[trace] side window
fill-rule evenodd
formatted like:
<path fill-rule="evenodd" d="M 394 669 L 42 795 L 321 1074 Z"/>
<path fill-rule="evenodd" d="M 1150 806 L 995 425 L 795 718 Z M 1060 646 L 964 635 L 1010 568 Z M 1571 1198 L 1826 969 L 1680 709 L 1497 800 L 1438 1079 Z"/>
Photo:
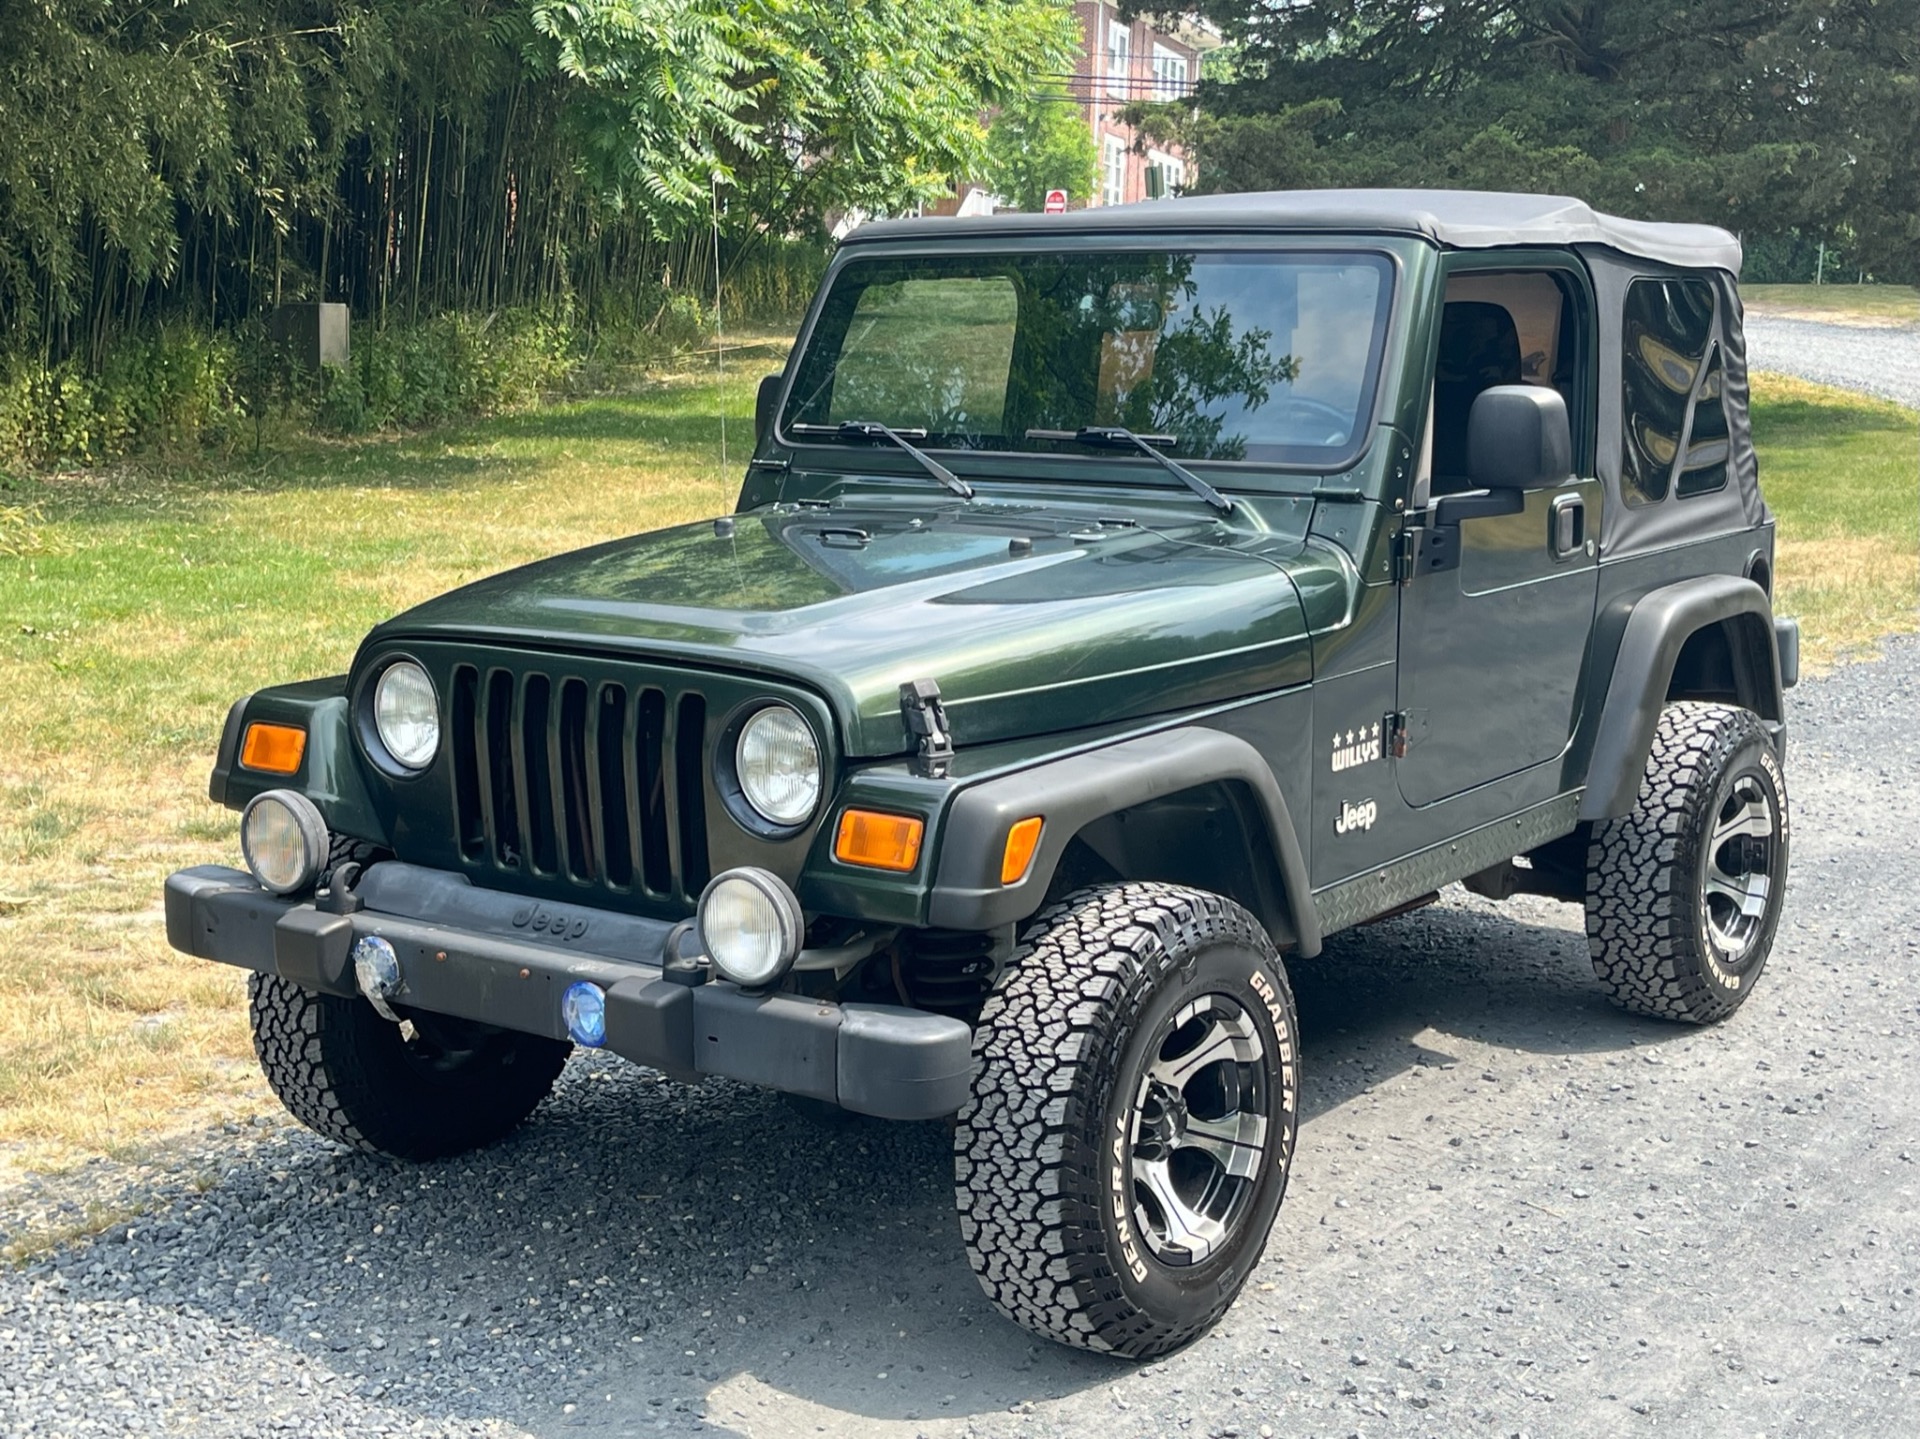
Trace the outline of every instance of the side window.
<path fill-rule="evenodd" d="M 1685 453 L 1675 491 L 1681 497 L 1718 490 L 1727 485 L 1730 445 L 1722 392 L 1723 370 L 1720 349 L 1716 341 L 1712 348 L 1693 409 Z"/>
<path fill-rule="evenodd" d="M 1672 489 L 1685 496 L 1724 487 L 1729 444 L 1722 395 L 1722 366 L 1713 335 L 1715 299 L 1712 287 L 1702 279 L 1637 279 L 1628 288 L 1623 315 L 1623 416 L 1622 491 L 1628 505 L 1641 506 L 1664 500 Z"/>
<path fill-rule="evenodd" d="M 1423 503 L 1429 493 L 1446 494 L 1472 486 L 1467 472 L 1469 419 L 1475 399 L 1494 385 L 1530 384 L 1555 389 L 1564 397 L 1577 447 L 1576 466 L 1591 474 L 1586 441 L 1593 388 L 1583 340 L 1588 331 L 1589 308 L 1566 275 L 1555 271 L 1472 271 L 1451 275 L 1445 289 L 1431 412 L 1423 448 L 1431 457 L 1416 480 L 1415 499 Z"/>

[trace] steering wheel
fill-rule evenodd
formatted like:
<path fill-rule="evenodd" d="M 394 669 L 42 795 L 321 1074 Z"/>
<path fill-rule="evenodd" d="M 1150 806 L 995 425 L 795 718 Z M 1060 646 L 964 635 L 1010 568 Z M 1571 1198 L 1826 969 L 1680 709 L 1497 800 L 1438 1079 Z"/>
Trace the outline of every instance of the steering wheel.
<path fill-rule="evenodd" d="M 1355 416 L 1328 403 L 1308 397 L 1289 395 L 1271 403 L 1281 409 L 1283 427 L 1288 430 L 1299 429 L 1307 433 L 1301 437 L 1287 435 L 1288 443 L 1331 445 L 1345 442 L 1351 436 Z"/>

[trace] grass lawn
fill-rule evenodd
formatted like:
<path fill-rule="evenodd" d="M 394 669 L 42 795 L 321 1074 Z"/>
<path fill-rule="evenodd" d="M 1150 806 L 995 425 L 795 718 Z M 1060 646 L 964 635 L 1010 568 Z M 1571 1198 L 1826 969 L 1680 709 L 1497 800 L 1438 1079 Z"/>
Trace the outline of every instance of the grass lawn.
<path fill-rule="evenodd" d="M 1920 414 L 1893 404 L 1771 374 L 1754 377 L 1752 413 L 1763 491 L 1777 518 L 1776 603 L 1780 612 L 1800 619 L 1803 636 L 1803 664 L 1816 670 L 1870 649 L 1881 636 L 1920 629 Z"/>
<path fill-rule="evenodd" d="M 0 1178 L 104 1153 L 125 1157 L 165 1135 L 274 1108 L 250 1055 L 240 972 L 173 954 L 162 937 L 158 892 L 167 871 L 196 862 L 236 862 L 235 817 L 205 800 L 206 774 L 228 702 L 251 687 L 343 670 L 367 627 L 401 607 L 478 576 L 539 555 L 729 508 L 749 440 L 754 383 L 776 355 L 736 354 L 724 386 L 707 370 L 667 376 L 629 395 L 582 400 L 412 437 L 292 443 L 263 463 L 193 464 L 62 475 L 0 492 Z M 1769 494 L 1781 518 L 1780 606 L 1806 619 L 1808 659 L 1819 663 L 1915 621 L 1915 418 L 1910 412 L 1771 377 L 1759 381 L 1755 414 Z M 719 412 L 726 412 L 732 461 L 719 462 Z"/>
<path fill-rule="evenodd" d="M 1740 286 L 1745 306 L 1754 312 L 1813 319 L 1879 323 L 1920 323 L 1920 290 L 1910 286 L 1869 284 L 1758 284 Z"/>

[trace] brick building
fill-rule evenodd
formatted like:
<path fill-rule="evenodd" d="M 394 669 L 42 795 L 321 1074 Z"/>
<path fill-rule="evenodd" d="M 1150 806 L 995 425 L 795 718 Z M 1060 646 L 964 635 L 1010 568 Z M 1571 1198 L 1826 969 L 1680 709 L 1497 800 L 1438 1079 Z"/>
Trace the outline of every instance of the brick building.
<path fill-rule="evenodd" d="M 1218 36 L 1198 21 L 1185 20 L 1164 31 L 1145 19 L 1125 20 L 1111 0 L 1081 0 L 1074 6 L 1083 36 L 1081 58 L 1069 82 L 1092 130 L 1100 157 L 1100 181 L 1094 204 L 1116 204 L 1175 195 L 1190 183 L 1187 157 L 1177 148 L 1165 150 L 1144 146 L 1135 128 L 1124 123 L 1116 112 L 1133 102 L 1180 99 L 1192 94 L 1199 80 L 1202 54 L 1220 44 Z"/>

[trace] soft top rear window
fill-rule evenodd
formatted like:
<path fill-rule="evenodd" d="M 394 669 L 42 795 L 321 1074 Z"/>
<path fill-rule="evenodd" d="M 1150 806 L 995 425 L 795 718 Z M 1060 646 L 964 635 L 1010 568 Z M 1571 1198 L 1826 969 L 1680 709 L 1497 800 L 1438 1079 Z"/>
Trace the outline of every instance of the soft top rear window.
<path fill-rule="evenodd" d="M 1386 256 L 1363 252 L 1119 250 L 1115 251 L 858 258 L 841 269 L 827 294 L 783 415 L 783 426 L 870 421 L 925 434 L 928 446 L 993 451 L 1054 449 L 1026 432 L 1112 425 L 1172 439 L 1167 448 L 1181 458 L 1336 468 L 1360 451 L 1370 419 L 1394 275 Z"/>

